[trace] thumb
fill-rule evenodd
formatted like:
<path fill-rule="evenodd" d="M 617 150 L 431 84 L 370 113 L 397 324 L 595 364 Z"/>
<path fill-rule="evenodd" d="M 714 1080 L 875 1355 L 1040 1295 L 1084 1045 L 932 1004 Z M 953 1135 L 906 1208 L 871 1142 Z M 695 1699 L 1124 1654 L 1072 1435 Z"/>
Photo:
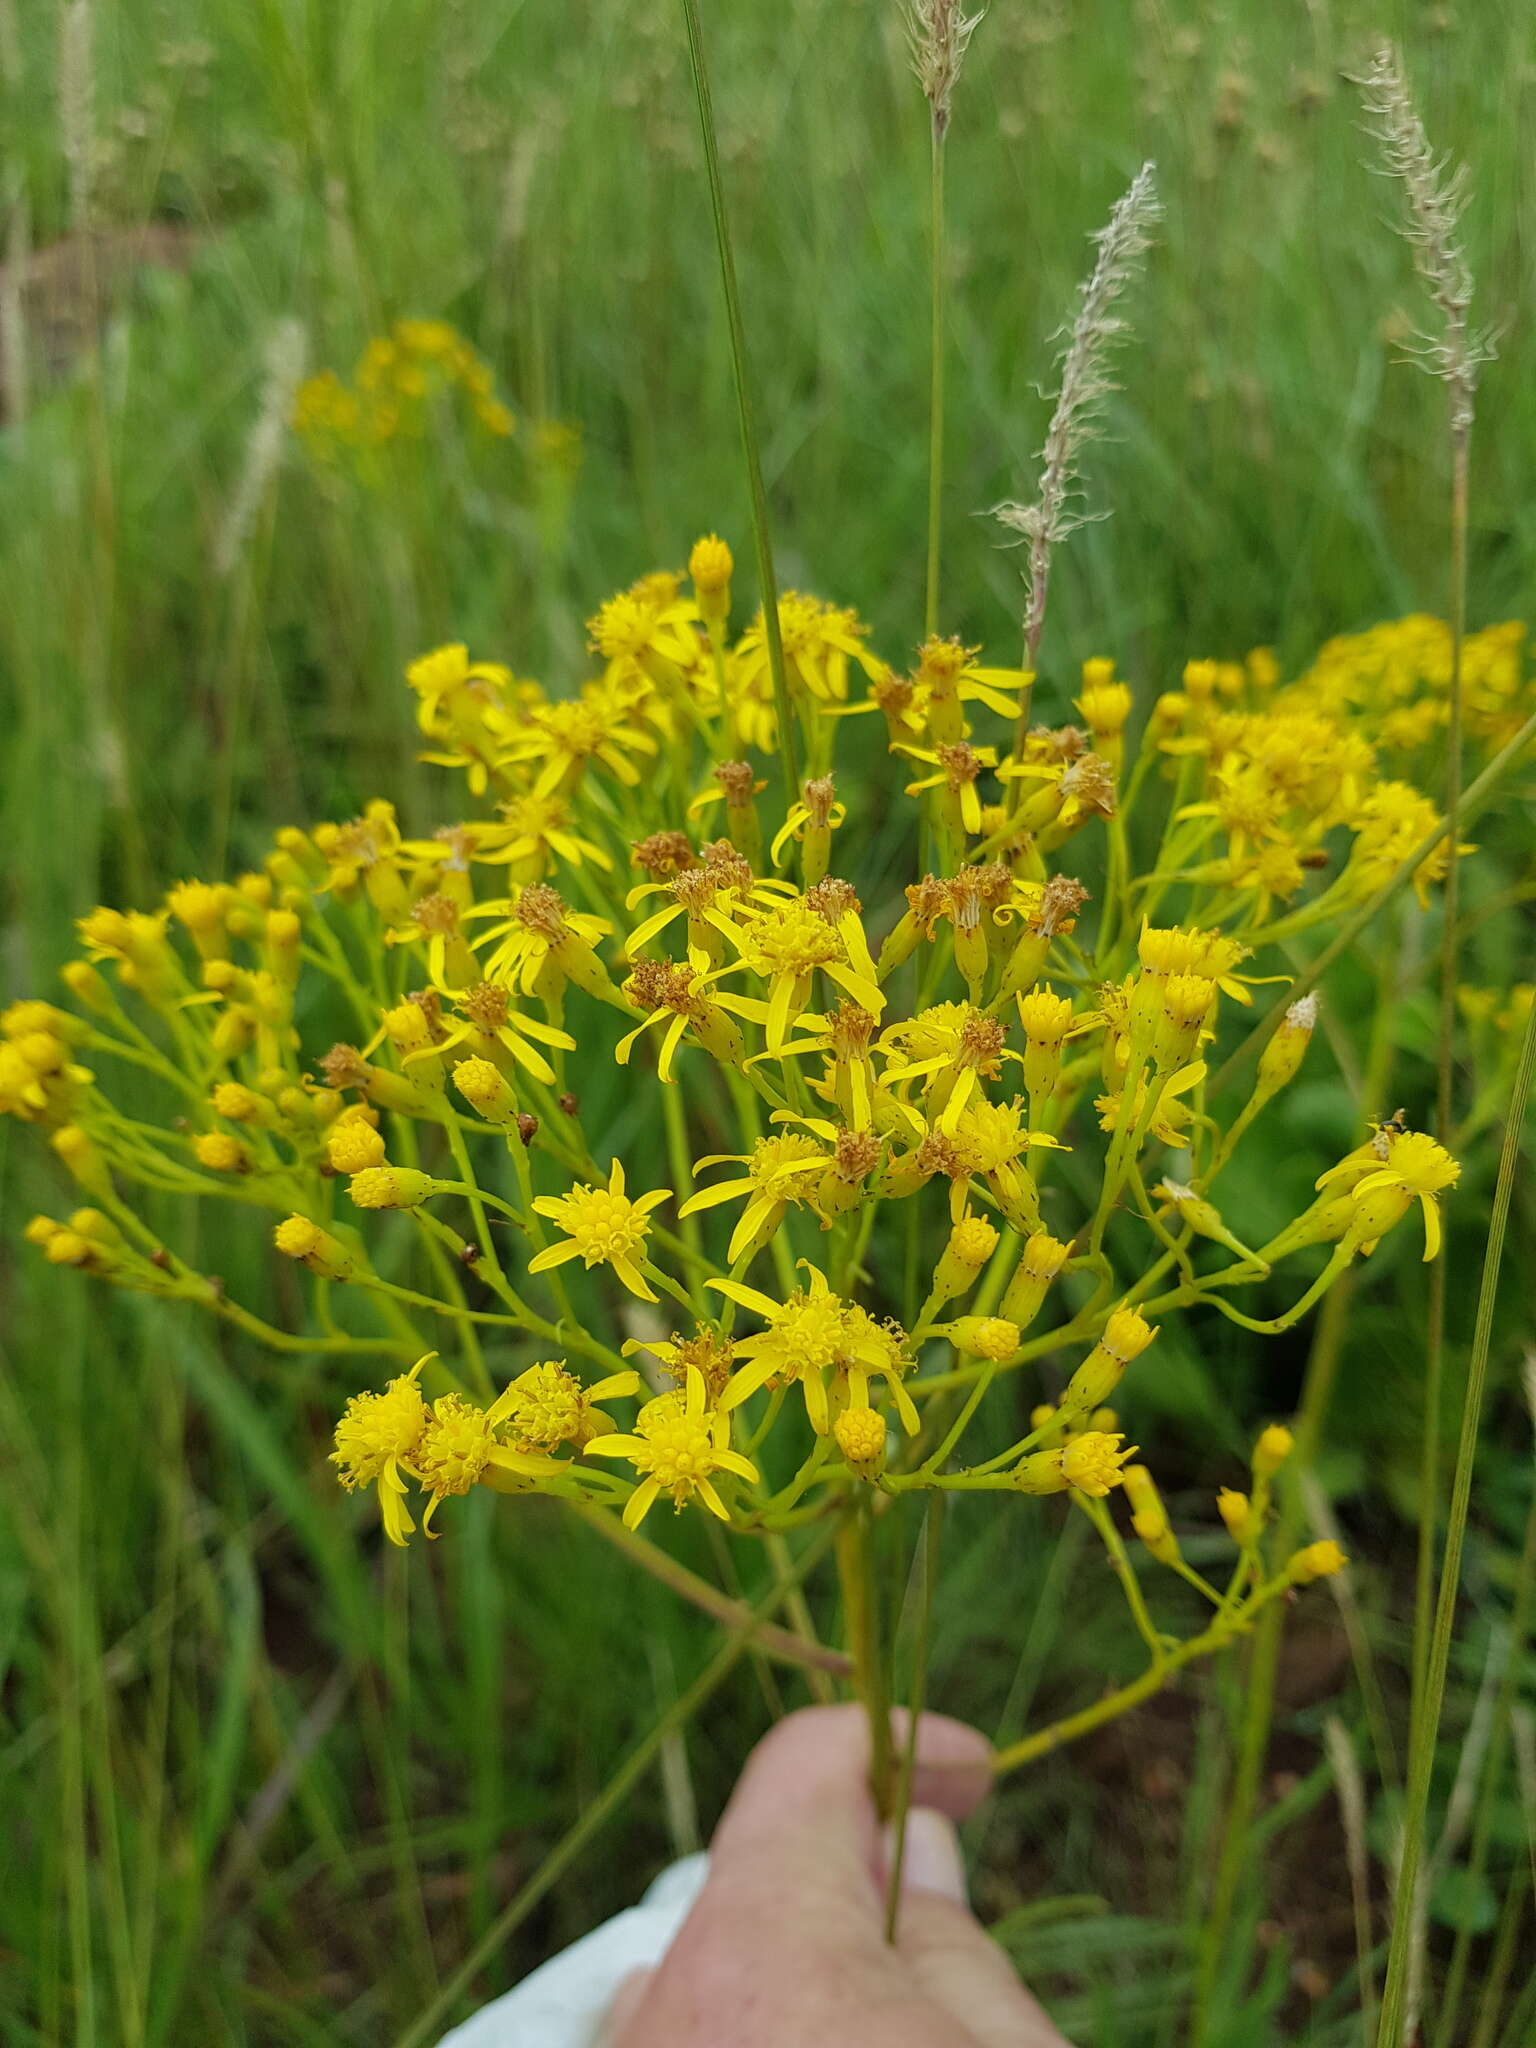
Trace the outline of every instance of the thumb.
<path fill-rule="evenodd" d="M 967 1907 L 963 1864 L 954 1825 L 943 1815 L 927 1808 L 913 1808 L 908 1815 L 896 1948 L 928 1996 L 967 2029 L 980 2048 L 1069 2048 L 1039 2005 L 1022 1987 L 1004 1952 L 986 1935 Z"/>

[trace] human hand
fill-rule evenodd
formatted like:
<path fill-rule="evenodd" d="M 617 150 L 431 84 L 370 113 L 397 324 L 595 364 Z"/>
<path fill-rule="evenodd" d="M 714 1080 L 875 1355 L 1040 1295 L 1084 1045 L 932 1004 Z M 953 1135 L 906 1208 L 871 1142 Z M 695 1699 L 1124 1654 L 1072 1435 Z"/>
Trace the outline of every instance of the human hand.
<path fill-rule="evenodd" d="M 610 2048 L 817 2048 L 825 2043 L 874 2048 L 1069 2048 L 967 1909 L 963 1866 L 953 1823 L 977 1807 L 992 1783 L 987 1742 L 976 1730 L 942 1716 L 924 1716 L 920 1728 L 896 1944 L 883 1939 L 888 1848 L 869 1792 L 867 1723 L 861 1708 L 804 1709 L 779 1724 L 754 1750 L 716 1832 L 705 1887 L 660 1966 L 623 1986 L 610 2021 Z"/>

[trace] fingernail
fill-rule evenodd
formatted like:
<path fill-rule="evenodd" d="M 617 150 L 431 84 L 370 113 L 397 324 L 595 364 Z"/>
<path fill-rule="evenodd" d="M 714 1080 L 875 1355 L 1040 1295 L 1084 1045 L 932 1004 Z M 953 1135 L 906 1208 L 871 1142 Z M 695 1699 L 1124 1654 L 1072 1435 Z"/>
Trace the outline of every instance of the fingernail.
<path fill-rule="evenodd" d="M 937 1893 L 960 1904 L 966 1903 L 967 1887 L 957 1832 L 947 1817 L 933 1809 L 915 1807 L 908 1813 L 902 1871 L 903 1888 Z"/>

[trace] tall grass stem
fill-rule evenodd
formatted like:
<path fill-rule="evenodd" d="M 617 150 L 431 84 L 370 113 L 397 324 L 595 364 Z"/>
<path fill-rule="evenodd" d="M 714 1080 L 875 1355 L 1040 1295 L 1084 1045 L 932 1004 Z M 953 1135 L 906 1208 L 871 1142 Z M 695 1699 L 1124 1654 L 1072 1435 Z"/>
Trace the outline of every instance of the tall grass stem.
<path fill-rule="evenodd" d="M 1410 1731 L 1410 1757 L 1400 1865 L 1384 1995 L 1377 2040 L 1379 2048 L 1401 2048 L 1412 1952 L 1413 1905 L 1423 1853 L 1431 1775 L 1446 1683 L 1493 1324 L 1493 1316 L 1515 1176 L 1536 1062 L 1536 1009 L 1528 1015 L 1507 1112 L 1478 1297 L 1425 1684 Z"/>
<path fill-rule="evenodd" d="M 937 634 L 940 608 L 944 439 L 946 240 L 945 202 L 946 140 L 944 129 L 935 116 L 931 124 L 930 225 L 930 407 L 927 560 L 924 624 L 925 638 Z"/>
<path fill-rule="evenodd" d="M 799 790 L 796 744 L 778 608 L 778 598 L 768 513 L 751 392 L 748 354 L 720 166 L 717 135 L 698 0 L 682 0 L 727 318 L 739 422 L 748 480 L 754 541 L 763 609 L 765 641 L 772 683 L 780 760 L 787 801 L 793 802 Z"/>

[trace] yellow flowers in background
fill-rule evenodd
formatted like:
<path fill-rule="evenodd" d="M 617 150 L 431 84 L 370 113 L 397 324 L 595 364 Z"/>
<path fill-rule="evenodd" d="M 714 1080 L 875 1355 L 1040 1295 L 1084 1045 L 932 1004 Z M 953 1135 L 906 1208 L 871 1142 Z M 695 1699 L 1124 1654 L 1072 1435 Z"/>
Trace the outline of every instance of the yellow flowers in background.
<path fill-rule="evenodd" d="M 1210 1513 L 1238 1553 L 1225 1591 L 1196 1574 L 1129 1427 L 1169 1318 L 1205 1311 L 1263 1335 L 1283 1332 L 1417 1208 L 1429 1259 L 1459 1165 L 1435 1140 L 1361 1103 L 1362 1142 L 1344 1158 L 1315 1160 L 1316 1198 L 1278 1230 L 1256 1230 L 1221 1184 L 1236 1150 L 1305 1063 L 1320 1014 L 1289 941 L 1336 929 L 1404 865 L 1427 900 L 1455 856 L 1417 779 L 1444 711 L 1444 630 L 1419 619 L 1332 644 L 1295 680 L 1262 653 L 1242 663 L 1195 662 L 1161 695 L 1088 662 L 1068 720 L 1012 731 L 1032 678 L 930 637 L 904 669 L 878 655 L 853 611 L 791 592 L 780 618 L 802 788 L 772 778 L 777 715 L 762 617 L 733 632 L 731 550 L 710 534 L 681 573 L 650 574 L 593 615 L 591 673 L 566 697 L 455 644 L 424 653 L 407 675 L 427 760 L 460 775 L 468 812 L 432 830 L 376 799 L 354 820 L 283 829 L 261 868 L 227 882 L 183 881 L 151 910 L 89 912 L 66 982 L 78 1009 L 28 1000 L 3 1016 L 0 1109 L 40 1127 L 87 1206 L 28 1227 L 44 1256 L 127 1288 L 194 1303 L 271 1345 L 374 1369 L 338 1418 L 332 1460 L 343 1487 L 374 1494 L 387 1538 L 401 1544 L 471 1488 L 551 1495 L 632 1532 L 664 1502 L 779 1542 L 810 1526 L 946 1490 L 1063 1498 L 1087 1515 L 1119 1571 L 1118 1494 L 1145 1555 L 1194 1584 L 1215 1609 L 1190 1656 L 1227 1640 L 1271 1600 L 1343 1565 L 1335 1545 L 1268 1556 L 1271 1480 L 1292 1446 L 1279 1425 L 1259 1435 L 1247 1489 L 1225 1488 Z M 478 360 L 447 327 L 401 322 L 348 386 L 317 378 L 300 398 L 303 431 L 386 439 L 439 390 L 464 398 L 488 433 L 511 430 Z M 145 1217 L 142 1193 L 238 1202 L 299 1278 L 306 1320 L 286 1328 L 229 1294 Z M 1476 736 L 1496 745 L 1528 698 L 1514 626 L 1469 641 Z M 1215 1087 L 1215 1054 L 1258 1017 L 1267 1035 L 1238 1090 Z M 623 1118 L 591 1130 L 581 1106 L 603 1072 L 622 1083 Z M 1256 1316 L 1238 1303 L 1301 1260 L 1290 1307 Z M 1508 1000 L 1468 989 L 1462 1007 L 1494 1045 Z M 1013 1441 L 982 1457 L 971 1431 L 984 1406 Z M 845 777 L 838 753 L 874 741 L 890 760 Z M 1131 1599 L 1158 1671 L 1169 1652 Z"/>
<path fill-rule="evenodd" d="M 518 425 L 510 409 L 497 397 L 490 367 L 451 325 L 440 320 L 401 319 L 385 334 L 368 341 L 349 381 L 328 368 L 302 382 L 295 396 L 293 425 L 309 447 L 322 459 L 334 459 L 339 450 L 377 447 L 400 436 L 416 437 L 427 429 L 441 400 L 459 407 L 479 430 L 496 439 L 510 438 Z"/>
<path fill-rule="evenodd" d="M 493 368 L 451 324 L 439 319 L 403 318 L 366 342 L 349 376 L 327 367 L 301 381 L 294 395 L 290 423 L 306 451 L 323 472 L 348 471 L 363 483 L 381 484 L 391 472 L 384 464 L 392 452 L 436 445 L 446 434 L 461 433 L 471 444 L 515 444 L 535 482 L 563 499 L 582 464 L 582 434 L 578 423 L 557 418 L 521 418 L 499 393 Z"/>

